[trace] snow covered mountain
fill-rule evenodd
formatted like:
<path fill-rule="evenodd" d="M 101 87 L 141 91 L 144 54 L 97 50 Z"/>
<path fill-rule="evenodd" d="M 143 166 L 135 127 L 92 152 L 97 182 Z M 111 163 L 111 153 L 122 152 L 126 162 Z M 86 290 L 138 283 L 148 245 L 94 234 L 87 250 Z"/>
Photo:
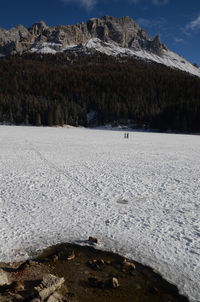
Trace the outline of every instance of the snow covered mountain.
<path fill-rule="evenodd" d="M 15 54 L 22 54 L 27 52 L 40 53 L 49 53 L 53 54 L 70 51 L 77 52 L 99 52 L 114 56 L 134 57 L 163 64 L 170 67 L 179 69 L 200 77 L 200 69 L 189 62 L 182 57 L 171 51 L 161 42 L 158 34 L 153 40 L 147 34 L 135 21 L 128 17 L 116 18 L 106 16 L 101 18 L 93 18 L 79 24 L 64 26 L 49 27 L 42 21 L 34 24 L 28 29 L 21 25 L 8 30 L 0 29 L 0 56 Z"/>

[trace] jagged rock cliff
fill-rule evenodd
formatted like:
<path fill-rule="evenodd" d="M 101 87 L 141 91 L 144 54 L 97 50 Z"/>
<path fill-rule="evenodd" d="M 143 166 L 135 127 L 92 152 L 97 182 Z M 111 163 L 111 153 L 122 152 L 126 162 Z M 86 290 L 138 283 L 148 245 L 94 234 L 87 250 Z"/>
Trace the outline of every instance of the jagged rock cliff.
<path fill-rule="evenodd" d="M 20 25 L 9 30 L 0 29 L 0 53 L 4 55 L 14 54 L 18 53 L 21 54 L 28 51 L 34 51 L 41 48 L 44 43 L 54 45 L 53 49 L 56 51 L 62 51 L 66 48 L 73 45 L 78 45 L 86 43 L 91 39 L 96 38 L 104 42 L 113 43 L 121 47 L 137 51 L 140 50 L 150 51 L 158 55 L 161 55 L 163 50 L 167 48 L 161 43 L 159 36 L 156 36 L 155 39 L 151 39 L 144 30 L 142 30 L 130 17 L 115 18 L 106 16 L 99 19 L 97 18 L 90 19 L 86 22 L 75 25 L 49 27 L 42 21 L 34 24 L 28 29 L 21 25 Z"/>
<path fill-rule="evenodd" d="M 161 42 L 159 34 L 153 39 L 149 37 L 145 31 L 141 29 L 135 21 L 129 17 L 116 18 L 105 16 L 101 18 L 93 18 L 81 23 L 74 25 L 48 27 L 43 20 L 34 24 L 29 28 L 19 25 L 9 30 L 0 29 L 0 57 L 15 54 L 22 54 L 27 52 L 38 53 L 48 53 L 55 54 L 59 52 L 74 52 L 83 55 L 90 53 L 100 52 L 110 56 L 126 56 L 144 60 L 148 62 L 151 61 L 184 71 L 200 77 L 200 69 L 189 62 L 182 57 L 171 51 Z"/>

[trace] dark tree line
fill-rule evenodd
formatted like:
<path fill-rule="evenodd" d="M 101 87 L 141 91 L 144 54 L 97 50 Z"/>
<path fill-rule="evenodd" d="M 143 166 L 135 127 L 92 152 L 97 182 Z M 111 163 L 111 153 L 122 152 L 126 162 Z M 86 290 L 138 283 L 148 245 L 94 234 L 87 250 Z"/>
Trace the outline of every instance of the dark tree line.
<path fill-rule="evenodd" d="M 168 130 L 186 132 L 200 132 L 200 79 L 183 72 L 171 69 L 156 63 L 147 64 L 141 61 L 131 59 L 113 58 L 99 54 L 77 55 L 68 53 L 56 55 L 39 55 L 31 54 L 23 56 L 14 56 L 6 58 L 0 60 L 0 122 L 6 122 L 18 124 L 47 125 L 60 125 L 67 124 L 88 126 L 87 113 L 94 111 L 96 116 L 91 123 L 101 125 L 107 123 L 131 123 L 140 127 L 152 128 L 164 131 Z"/>

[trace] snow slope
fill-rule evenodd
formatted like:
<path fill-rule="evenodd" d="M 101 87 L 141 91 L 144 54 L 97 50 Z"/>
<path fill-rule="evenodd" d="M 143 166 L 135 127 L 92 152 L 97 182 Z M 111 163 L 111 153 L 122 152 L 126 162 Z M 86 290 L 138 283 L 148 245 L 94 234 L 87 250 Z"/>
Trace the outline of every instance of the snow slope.
<path fill-rule="evenodd" d="M 198 136 L 144 133 L 131 133 L 129 141 L 124 139 L 124 133 L 120 131 L 93 130 L 69 128 L 49 128 L 0 126 L 0 261 L 9 261 L 27 257 L 34 254 L 37 250 L 62 241 L 71 242 L 82 242 L 90 236 L 96 236 L 102 240 L 102 248 L 113 251 L 153 267 L 167 279 L 177 285 L 181 292 L 189 297 L 191 301 L 200 301 L 200 164 L 200 140 Z"/>
<path fill-rule="evenodd" d="M 131 49 L 127 48 L 121 48 L 118 44 L 114 43 L 108 43 L 104 42 L 97 38 L 93 38 L 86 43 L 82 45 L 86 52 L 92 49 L 99 52 L 104 53 L 110 56 L 126 56 L 133 57 L 145 60 L 151 61 L 165 65 L 169 67 L 178 69 L 192 74 L 200 77 L 200 68 L 196 67 L 185 59 L 184 58 L 169 50 L 163 50 L 163 55 L 159 56 L 151 52 L 143 50 L 135 51 Z M 31 52 L 40 53 L 50 53 L 55 54 L 58 52 L 65 52 L 74 48 L 74 52 L 75 51 L 82 46 L 78 45 L 71 45 L 63 47 L 61 44 L 55 43 L 48 43 L 40 43 L 34 46 L 31 50 Z"/>
<path fill-rule="evenodd" d="M 88 48 L 97 50 L 108 55 L 118 56 L 119 55 L 130 56 L 135 56 L 141 59 L 147 60 L 159 63 L 167 66 L 173 68 L 179 69 L 200 77 L 200 69 L 196 67 L 189 62 L 187 60 L 173 52 L 169 50 L 163 50 L 163 55 L 159 56 L 151 52 L 150 52 L 143 50 L 135 51 L 131 49 L 127 48 L 123 48 L 113 43 L 107 43 L 95 38 L 88 41 L 85 45 Z"/>

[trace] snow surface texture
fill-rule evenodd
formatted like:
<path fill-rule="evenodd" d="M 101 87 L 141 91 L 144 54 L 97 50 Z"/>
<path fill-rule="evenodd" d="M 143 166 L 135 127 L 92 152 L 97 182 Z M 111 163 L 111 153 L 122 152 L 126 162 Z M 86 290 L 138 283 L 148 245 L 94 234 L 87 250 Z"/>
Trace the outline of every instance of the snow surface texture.
<path fill-rule="evenodd" d="M 177 285 L 181 293 L 187 295 L 191 301 L 200 301 L 200 165 L 200 136 L 131 132 L 129 140 L 124 138 L 124 131 L 93 130 L 70 128 L 56 128 L 0 126 L 0 261 L 18 260 L 32 255 L 40 249 L 61 242 L 78 242 L 82 244 L 90 235 L 99 238 L 102 243 L 101 248 L 122 254 L 126 257 L 136 260 L 152 267 L 159 272 L 168 280 Z"/>
<path fill-rule="evenodd" d="M 164 50 L 162 56 L 159 56 L 151 52 L 143 51 L 145 50 L 135 51 L 128 48 L 121 48 L 118 44 L 114 43 L 108 43 L 104 42 L 97 38 L 93 38 L 83 45 L 86 49 L 93 49 L 102 53 L 112 56 L 120 56 L 118 55 L 134 57 L 159 63 L 165 65 L 169 67 L 178 69 L 192 74 L 200 77 L 200 68 L 196 67 L 185 59 L 184 58 L 169 50 Z M 70 45 L 63 48 L 61 44 L 51 43 L 46 43 L 46 42 L 42 44 L 38 44 L 31 49 L 31 52 L 56 54 L 58 52 L 63 52 L 78 47 L 77 45 Z"/>

